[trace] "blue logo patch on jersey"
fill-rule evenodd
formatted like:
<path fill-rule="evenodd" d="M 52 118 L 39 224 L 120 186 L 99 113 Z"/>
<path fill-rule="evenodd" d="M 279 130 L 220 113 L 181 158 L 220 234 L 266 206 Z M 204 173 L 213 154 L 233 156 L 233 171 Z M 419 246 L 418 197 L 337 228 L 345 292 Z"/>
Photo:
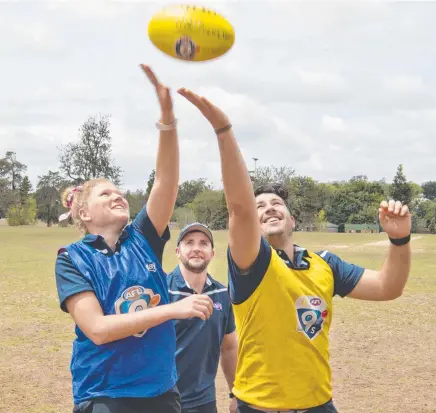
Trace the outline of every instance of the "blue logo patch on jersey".
<path fill-rule="evenodd" d="M 151 289 L 147 289 L 141 286 L 137 285 L 128 288 L 123 291 L 120 298 L 116 301 L 115 306 L 115 310 L 116 314 L 120 314 L 133 313 L 137 311 L 141 311 L 158 305 L 161 298 L 159 294 L 154 294 Z M 147 330 L 134 334 L 135 337 L 143 337 Z"/>
<path fill-rule="evenodd" d="M 328 314 L 327 306 L 322 298 L 313 296 L 303 296 L 298 298 L 296 302 L 297 324 L 297 331 L 302 332 L 311 340 L 315 338 L 322 330 L 324 321 Z"/>

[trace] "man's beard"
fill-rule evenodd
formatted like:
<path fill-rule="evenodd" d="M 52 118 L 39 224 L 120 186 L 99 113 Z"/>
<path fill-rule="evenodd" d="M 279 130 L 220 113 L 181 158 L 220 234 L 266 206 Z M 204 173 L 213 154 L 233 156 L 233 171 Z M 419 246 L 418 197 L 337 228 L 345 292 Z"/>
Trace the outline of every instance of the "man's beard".
<path fill-rule="evenodd" d="M 180 258 L 182 262 L 186 269 L 194 273 L 200 274 L 201 273 L 207 268 L 210 261 L 204 260 L 200 263 L 195 265 L 194 266 L 189 263 L 189 260 L 182 256 Z"/>
<path fill-rule="evenodd" d="M 262 231 L 265 237 L 282 236 L 286 232 L 286 228 L 283 222 L 282 222 L 278 225 L 271 225 L 271 226 L 267 224 L 262 225 Z"/>
<path fill-rule="evenodd" d="M 283 238 L 284 239 L 290 236 L 292 236 L 293 232 L 293 228 L 289 226 L 285 225 L 281 225 L 276 227 L 271 227 L 267 226 L 262 228 L 262 235 L 268 240 L 278 240 Z"/>
<path fill-rule="evenodd" d="M 283 234 L 284 234 L 284 229 L 283 227 L 279 227 L 273 228 L 269 227 L 271 228 L 266 228 L 264 232 L 266 236 L 266 237 L 273 236 L 279 236 Z"/>

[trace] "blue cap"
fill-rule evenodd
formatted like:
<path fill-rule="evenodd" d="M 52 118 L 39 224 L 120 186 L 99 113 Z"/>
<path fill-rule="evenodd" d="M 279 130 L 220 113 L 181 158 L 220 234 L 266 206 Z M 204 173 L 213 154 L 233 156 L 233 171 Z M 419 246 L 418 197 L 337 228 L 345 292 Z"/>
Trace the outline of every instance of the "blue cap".
<path fill-rule="evenodd" d="M 180 232 L 177 241 L 177 246 L 179 245 L 181 241 L 188 233 L 193 232 L 201 232 L 206 235 L 209 239 L 213 248 L 214 248 L 214 244 L 213 237 L 212 233 L 207 226 L 201 223 L 195 222 L 184 227 Z"/>

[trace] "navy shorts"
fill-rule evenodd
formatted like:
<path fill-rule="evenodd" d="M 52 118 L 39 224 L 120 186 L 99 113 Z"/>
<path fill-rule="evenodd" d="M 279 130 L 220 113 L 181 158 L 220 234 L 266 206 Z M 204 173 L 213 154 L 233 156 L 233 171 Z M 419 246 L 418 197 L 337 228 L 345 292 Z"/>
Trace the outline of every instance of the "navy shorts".
<path fill-rule="evenodd" d="M 215 413 L 219 412 L 217 410 L 216 401 L 214 401 L 203 405 L 189 408 L 182 408 L 182 409 L 181 413 Z"/>
<path fill-rule="evenodd" d="M 310 408 L 306 410 L 305 409 L 301 410 L 291 410 L 284 412 L 276 412 L 279 413 L 298 413 L 302 412 L 313 413 L 338 413 L 332 401 L 330 401 L 325 404 L 321 406 Z M 240 405 L 238 406 L 237 413 L 262 413 L 262 412 L 256 409 L 254 409 L 246 405 Z M 267 412 L 270 413 L 276 413 L 273 411 L 271 412 Z"/>
<path fill-rule="evenodd" d="M 170 391 L 159 396 L 150 398 L 105 398 L 107 397 L 93 399 L 79 404 L 74 407 L 73 413 L 158 413 L 181 413 L 180 397 L 178 392 L 174 391 Z"/>

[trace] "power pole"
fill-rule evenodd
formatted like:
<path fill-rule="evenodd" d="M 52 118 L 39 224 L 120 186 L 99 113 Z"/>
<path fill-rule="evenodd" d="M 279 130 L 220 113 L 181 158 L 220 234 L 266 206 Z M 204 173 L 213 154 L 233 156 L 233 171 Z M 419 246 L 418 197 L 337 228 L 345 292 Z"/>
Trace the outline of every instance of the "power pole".
<path fill-rule="evenodd" d="M 257 162 L 259 159 L 254 157 L 252 158 L 254 161 L 254 171 L 256 177 L 257 175 Z"/>

